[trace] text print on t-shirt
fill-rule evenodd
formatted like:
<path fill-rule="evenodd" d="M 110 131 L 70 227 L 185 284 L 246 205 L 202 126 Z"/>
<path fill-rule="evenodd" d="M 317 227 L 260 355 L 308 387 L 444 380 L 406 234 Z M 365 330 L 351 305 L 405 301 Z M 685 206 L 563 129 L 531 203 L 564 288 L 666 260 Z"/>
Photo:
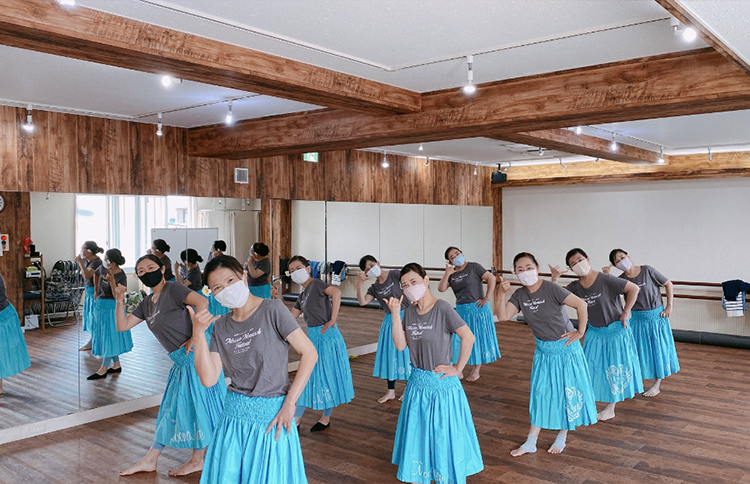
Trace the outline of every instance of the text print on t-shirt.
<path fill-rule="evenodd" d="M 452 283 L 456 284 L 461 282 L 464 278 L 466 278 L 469 274 L 468 272 L 460 273 L 455 273 L 455 271 L 452 275 Z"/>
<path fill-rule="evenodd" d="M 253 328 L 249 330 L 241 333 L 238 333 L 233 336 L 225 338 L 225 343 L 227 346 L 232 348 L 232 352 L 234 355 L 243 353 L 249 350 L 253 338 L 261 334 L 261 329 L 256 330 Z"/>
<path fill-rule="evenodd" d="M 585 295 L 582 299 L 587 302 L 588 306 L 592 306 L 596 305 L 597 301 L 597 299 L 601 297 L 603 293 L 599 292 L 598 293 L 588 294 Z"/>
<path fill-rule="evenodd" d="M 407 331 L 410 333 L 410 340 L 420 340 L 425 330 L 432 330 L 435 324 L 429 324 L 416 322 L 406 326 Z"/>
<path fill-rule="evenodd" d="M 378 295 L 382 298 L 386 296 L 388 296 L 392 294 L 392 288 L 394 287 L 395 283 L 391 282 L 386 286 L 382 287 L 381 289 L 376 291 Z"/>
<path fill-rule="evenodd" d="M 528 301 L 525 301 L 521 304 L 525 305 L 523 306 L 533 313 L 536 313 L 541 305 L 543 305 L 546 301 L 546 299 L 535 298 Z"/>

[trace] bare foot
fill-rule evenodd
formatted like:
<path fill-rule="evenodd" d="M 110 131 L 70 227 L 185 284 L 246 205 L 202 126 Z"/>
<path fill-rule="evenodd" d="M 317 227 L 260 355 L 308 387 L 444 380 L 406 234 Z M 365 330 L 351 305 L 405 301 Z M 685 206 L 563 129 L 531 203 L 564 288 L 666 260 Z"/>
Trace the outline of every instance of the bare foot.
<path fill-rule="evenodd" d="M 156 467 L 157 459 L 155 459 L 148 454 L 152 453 L 150 451 L 143 459 L 126 470 L 118 472 L 120 476 L 127 476 L 132 475 L 137 473 L 154 472 L 156 471 Z"/>
<path fill-rule="evenodd" d="M 480 371 L 478 366 L 475 366 L 471 373 L 467 379 L 467 381 L 472 382 L 477 381 L 480 377 Z"/>
<path fill-rule="evenodd" d="M 194 455 L 190 460 L 183 464 L 172 470 L 169 470 L 168 475 L 172 477 L 185 476 L 197 472 L 202 471 L 204 463 L 203 454 L 198 458 Z"/>
<path fill-rule="evenodd" d="M 399 401 L 403 401 L 405 394 L 405 393 L 406 392 L 402 393 L 400 397 L 398 399 Z"/>
<path fill-rule="evenodd" d="M 523 455 L 527 453 L 533 453 L 526 450 L 522 446 L 516 449 L 515 449 L 510 452 L 511 456 L 515 457 Z"/>
<path fill-rule="evenodd" d="M 654 384 L 650 389 L 642 394 L 646 397 L 653 397 L 657 396 L 660 392 L 660 388 L 659 384 Z"/>
<path fill-rule="evenodd" d="M 79 351 L 90 351 L 92 349 L 90 345 L 85 345 L 81 347 L 80 346 Z"/>
<path fill-rule="evenodd" d="M 609 420 L 615 417 L 615 412 L 613 407 L 608 406 L 603 410 L 597 414 L 597 417 L 599 421 L 604 421 Z"/>
<path fill-rule="evenodd" d="M 396 398 L 395 390 L 391 390 L 389 389 L 386 394 L 377 400 L 380 404 L 384 403 L 388 401 Z"/>

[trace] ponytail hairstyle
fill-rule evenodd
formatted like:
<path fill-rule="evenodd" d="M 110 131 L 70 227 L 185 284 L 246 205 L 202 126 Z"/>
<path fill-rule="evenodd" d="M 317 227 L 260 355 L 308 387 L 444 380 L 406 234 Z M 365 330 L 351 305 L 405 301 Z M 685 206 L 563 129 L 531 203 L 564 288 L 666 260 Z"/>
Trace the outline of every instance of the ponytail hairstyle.
<path fill-rule="evenodd" d="M 124 265 L 126 260 L 119 249 L 114 248 L 106 251 L 105 258 L 110 262 L 120 266 Z"/>
<path fill-rule="evenodd" d="M 170 247 L 166 242 L 164 239 L 157 239 L 153 241 L 153 246 L 159 251 L 163 253 L 166 253 L 170 251 Z"/>

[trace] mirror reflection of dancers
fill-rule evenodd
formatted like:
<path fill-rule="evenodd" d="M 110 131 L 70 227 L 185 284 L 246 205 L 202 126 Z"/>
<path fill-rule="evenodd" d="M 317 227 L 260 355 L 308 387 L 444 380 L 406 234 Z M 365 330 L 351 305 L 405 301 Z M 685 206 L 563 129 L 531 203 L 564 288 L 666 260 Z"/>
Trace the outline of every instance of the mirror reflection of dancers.
<path fill-rule="evenodd" d="M 605 409 L 598 413 L 598 420 L 608 420 L 614 418 L 616 403 L 633 397 L 638 393 L 643 392 L 643 386 L 640 365 L 633 335 L 629 323 L 632 308 L 636 300 L 639 290 L 638 286 L 626 280 L 592 270 L 588 256 L 581 248 L 573 248 L 566 254 L 566 263 L 580 279 L 568 284 L 565 288 L 588 303 L 588 326 L 583 345 L 583 350 L 587 359 L 596 401 L 607 403 Z M 556 282 L 560 275 L 568 271 L 555 266 L 552 270 L 552 281 Z M 626 302 L 624 308 L 620 297 L 625 294 Z"/>
<path fill-rule="evenodd" d="M 126 316 L 124 308 L 124 296 L 127 288 L 119 284 L 114 292 L 117 302 L 117 326 L 119 331 L 126 331 L 145 320 L 149 329 L 166 350 L 174 363 L 170 371 L 157 418 L 154 441 L 145 458 L 119 474 L 124 476 L 142 472 L 154 472 L 160 455 L 164 447 L 193 449 L 191 460 L 168 472 L 171 477 L 185 475 L 202 470 L 206 450 L 223 407 L 226 390 L 224 378 L 220 377 L 214 386 L 207 388 L 202 385 L 196 371 L 192 350 L 194 343 L 193 326 L 188 307 L 195 307 L 198 312 L 207 311 L 208 302 L 204 297 L 183 285 L 164 280 L 166 268 L 158 257 L 150 254 L 140 258 L 136 263 L 136 274 L 144 285 L 151 288 L 153 292 L 141 301 L 132 314 Z M 205 338 L 210 339 L 211 327 L 206 332 Z"/>
<path fill-rule="evenodd" d="M 7 297 L 5 281 L 0 273 L 0 395 L 4 394 L 3 383 L 3 379 L 10 377 L 19 373 L 30 367 L 30 361 L 26 344 L 17 311 Z"/>
<path fill-rule="evenodd" d="M 174 269 L 175 281 L 185 286 L 194 291 L 201 291 L 204 285 L 201 270 L 199 264 L 203 259 L 195 249 L 189 248 L 182 251 L 180 255 L 182 264 L 175 262 Z"/>
<path fill-rule="evenodd" d="M 474 337 L 468 325 L 448 303 L 435 297 L 429 289 L 429 280 L 423 267 L 416 263 L 409 263 L 400 270 L 400 278 L 404 295 L 399 298 L 391 298 L 388 302 L 393 320 L 392 335 L 396 349 L 403 350 L 409 348 L 412 367 L 399 415 L 391 463 L 398 465 L 397 478 L 404 482 L 431 484 L 431 482 L 465 484 L 466 476 L 478 473 L 484 468 L 479 444 L 468 401 L 458 376 L 462 373 L 474 345 Z M 456 364 L 451 364 L 453 334 L 460 336 L 460 351 Z M 402 321 L 400 311 L 404 297 L 414 303 L 406 309 Z"/>
<path fill-rule="evenodd" d="M 245 269 L 248 274 L 248 283 L 250 292 L 255 296 L 268 299 L 272 299 L 271 290 L 271 285 L 269 280 L 272 270 L 271 261 L 268 256 L 270 247 L 257 241 L 250 250 L 250 256 L 245 265 Z"/>
<path fill-rule="evenodd" d="M 373 375 L 375 377 L 387 380 L 387 393 L 378 399 L 378 403 L 384 403 L 389 400 L 396 398 L 395 387 L 395 380 L 407 380 L 410 373 L 410 361 L 408 348 L 402 351 L 397 350 L 392 338 L 392 319 L 388 302 L 391 297 L 400 298 L 403 294 L 400 283 L 400 275 L 398 270 L 381 270 L 380 263 L 371 255 L 365 255 L 360 259 L 359 266 L 362 271 L 357 277 L 357 295 L 360 306 L 364 306 L 376 299 L 386 314 L 382 322 L 378 340 Z M 367 291 L 363 293 L 363 283 L 369 278 L 376 279 Z M 403 299 L 401 313 L 410 305 L 408 301 Z"/>
<path fill-rule="evenodd" d="M 164 239 L 155 239 L 153 242 L 151 247 L 147 252 L 157 257 L 165 268 L 165 280 L 168 282 L 172 282 L 176 279 L 172 271 L 171 260 L 166 254 L 171 248 Z"/>
<path fill-rule="evenodd" d="M 225 407 L 208 448 L 201 480 L 202 484 L 225 483 L 264 484 L 307 483 L 297 427 L 293 423 L 296 404 L 316 364 L 317 354 L 313 345 L 282 302 L 255 297 L 249 293 L 246 274 L 236 258 L 218 255 L 205 266 L 204 280 L 220 303 L 231 309 L 232 313 L 218 318 L 205 311 L 192 312 L 196 370 L 205 386 L 213 386 L 222 375 L 222 367 L 231 381 L 226 398 Z M 288 383 L 288 353 L 290 344 L 301 356 L 293 384 Z M 201 336 L 215 320 L 211 343 Z"/>
<path fill-rule="evenodd" d="M 133 346 L 132 336 L 130 330 L 121 332 L 117 330 L 116 315 L 116 302 L 113 289 L 120 285 L 127 287 L 127 275 L 120 267 L 126 262 L 119 249 L 108 249 L 105 254 L 104 264 L 97 269 L 94 276 L 96 288 L 94 311 L 95 318 L 94 331 L 92 335 L 92 355 L 102 357 L 103 359 L 99 370 L 86 378 L 92 380 L 104 379 L 109 374 L 118 374 L 122 372 L 119 356 L 132 350 Z"/>
<path fill-rule="evenodd" d="M 438 292 L 444 292 L 450 287 L 456 296 L 456 310 L 475 336 L 475 341 L 468 364 L 474 366 L 471 373 L 467 378 L 467 382 L 479 380 L 481 365 L 485 363 L 490 363 L 501 357 L 497 337 L 493 314 L 489 301 L 493 294 L 496 280 L 494 276 L 478 263 L 467 261 L 459 249 L 451 246 L 447 248 L 444 255 L 447 262 L 445 272 L 438 286 Z M 460 349 L 460 341 L 454 336 L 453 345 L 453 363 L 457 360 Z M 483 281 L 487 284 L 486 294 L 483 288 Z"/>
<path fill-rule="evenodd" d="M 637 285 L 640 289 L 638 296 L 632 310 L 631 325 L 641 365 L 642 377 L 648 380 L 655 380 L 652 386 L 643 395 L 652 398 L 660 393 L 660 385 L 663 379 L 670 375 L 678 372 L 680 368 L 669 318 L 673 308 L 674 291 L 672 282 L 653 267 L 646 265 L 637 266 L 633 264 L 628 253 L 621 249 L 614 249 L 609 254 L 610 263 L 622 271 L 620 277 Z M 667 305 L 663 304 L 660 287 L 664 287 L 666 291 Z M 611 265 L 602 271 L 608 273 Z"/>
<path fill-rule="evenodd" d="M 229 309 L 219 303 L 216 299 L 213 293 L 209 292 L 207 298 L 209 302 L 208 309 L 211 314 L 215 316 L 220 316 L 228 313 Z M 226 250 L 226 242 L 222 240 L 215 240 L 211 248 L 211 253 L 208 259 L 209 263 L 214 258 L 223 255 Z"/>
<path fill-rule="evenodd" d="M 514 272 L 523 286 L 514 292 L 507 302 L 504 297 L 510 290 L 510 283 L 500 276 L 495 299 L 495 309 L 500 321 L 507 321 L 521 311 L 536 340 L 531 377 L 529 410 L 531 426 L 525 443 L 510 453 L 513 457 L 536 452 L 537 439 L 542 429 L 559 430 L 558 434 L 548 452 L 558 454 L 565 448 L 568 431 L 597 422 L 597 410 L 587 362 L 580 343 L 586 331 L 588 315 L 586 302 L 557 284 L 539 279 L 538 274 L 539 267 L 534 255 L 524 252 L 516 255 L 513 262 Z M 576 330 L 568 317 L 565 306 L 574 308 L 578 315 L 578 329 Z"/>
<path fill-rule="evenodd" d="M 96 254 L 105 252 L 95 241 L 86 241 L 81 247 L 80 253 L 76 256 L 75 261 L 79 265 L 81 273 L 84 279 L 84 289 L 85 293 L 82 314 L 83 332 L 93 333 L 94 315 L 94 297 L 95 293 L 94 276 L 95 271 L 102 265 L 102 261 Z M 91 350 L 92 338 L 90 335 L 88 342 L 81 347 L 78 351 L 86 351 Z"/>
<path fill-rule="evenodd" d="M 306 258 L 296 255 L 290 259 L 288 266 L 292 281 L 304 287 L 291 311 L 296 320 L 302 313 L 307 325 L 307 334 L 318 354 L 318 360 L 306 385 L 297 403 L 295 418 L 298 425 L 306 409 L 323 410 L 323 416 L 309 431 L 314 432 L 326 430 L 330 425 L 330 418 L 334 407 L 347 403 L 354 398 L 354 391 L 348 353 L 345 342 L 336 324 L 341 302 L 341 291 L 337 288 L 310 276 L 310 265 Z M 275 298 L 281 299 L 278 289 L 274 287 L 271 292 Z"/>

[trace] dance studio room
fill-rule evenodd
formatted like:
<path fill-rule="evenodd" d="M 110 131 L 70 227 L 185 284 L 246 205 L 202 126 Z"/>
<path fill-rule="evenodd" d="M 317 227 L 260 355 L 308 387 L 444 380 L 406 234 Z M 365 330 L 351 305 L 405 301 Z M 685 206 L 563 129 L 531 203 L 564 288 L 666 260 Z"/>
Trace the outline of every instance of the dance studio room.
<path fill-rule="evenodd" d="M 750 313 L 750 218 L 750 0 L 0 0 L 0 406 L 0 484 L 333 484 L 337 483 L 508 484 L 750 483 Z"/>

